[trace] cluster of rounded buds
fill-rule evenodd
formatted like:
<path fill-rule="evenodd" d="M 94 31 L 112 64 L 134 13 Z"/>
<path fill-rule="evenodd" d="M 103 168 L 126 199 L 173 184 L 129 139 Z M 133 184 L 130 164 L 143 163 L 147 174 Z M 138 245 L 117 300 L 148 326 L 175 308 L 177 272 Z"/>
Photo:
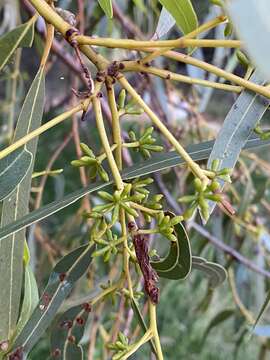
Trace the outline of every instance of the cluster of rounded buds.
<path fill-rule="evenodd" d="M 163 147 L 159 145 L 153 145 L 156 141 L 156 139 L 152 137 L 152 135 L 154 128 L 152 127 L 148 127 L 144 132 L 138 139 L 135 134 L 134 131 L 130 131 L 129 134 L 130 141 L 135 144 L 137 144 L 137 146 L 133 146 L 134 150 L 140 152 L 143 156 L 145 158 L 150 158 L 151 156 L 151 152 L 159 152 L 163 150 Z"/>
<path fill-rule="evenodd" d="M 104 182 L 109 182 L 109 177 L 107 173 L 101 164 L 102 162 L 103 161 L 99 158 L 101 157 L 96 157 L 91 148 L 87 145 L 81 142 L 80 147 L 84 155 L 80 158 L 81 159 L 71 161 L 71 165 L 75 166 L 76 167 L 87 167 L 89 170 L 89 178 L 92 179 L 96 178 L 97 174 Z"/>

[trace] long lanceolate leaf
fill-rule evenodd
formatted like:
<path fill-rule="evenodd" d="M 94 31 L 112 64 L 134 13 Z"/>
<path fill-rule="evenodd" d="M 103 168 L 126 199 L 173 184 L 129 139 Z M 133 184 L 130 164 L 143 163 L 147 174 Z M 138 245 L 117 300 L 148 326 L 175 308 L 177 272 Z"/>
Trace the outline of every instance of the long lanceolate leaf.
<path fill-rule="evenodd" d="M 29 264 L 27 264 L 25 268 L 24 285 L 24 297 L 20 313 L 20 315 L 16 328 L 16 337 L 19 335 L 26 323 L 30 317 L 35 307 L 37 306 L 39 299 L 38 289 L 35 277 L 33 272 Z"/>
<path fill-rule="evenodd" d="M 219 169 L 226 168 L 234 168 L 235 165 L 239 157 L 240 153 L 256 124 L 262 117 L 269 106 L 269 101 L 261 96 L 246 90 L 238 97 L 225 119 L 224 123 L 219 133 L 212 150 L 207 164 L 210 169 L 212 161 L 216 159 L 220 160 Z M 255 72 L 250 79 L 254 83 L 262 85 L 265 81 L 258 71 Z M 209 208 L 210 213 L 213 211 L 215 204 L 211 203 L 210 210 Z"/>
<path fill-rule="evenodd" d="M 30 351 L 51 323 L 61 305 L 72 289 L 75 283 L 87 270 L 91 262 L 92 258 L 91 256 L 95 248 L 88 245 L 84 245 L 71 252 L 60 260 L 53 269 L 46 287 L 35 310 L 18 337 L 13 346 L 12 353 L 15 354 L 20 353 L 20 358 L 25 359 Z"/>
<path fill-rule="evenodd" d="M 51 350 L 52 358 L 61 358 L 62 360 L 83 359 L 83 349 L 79 343 L 83 335 L 87 319 L 91 310 L 91 306 L 87 302 L 69 309 L 56 320 L 51 333 Z"/>
<path fill-rule="evenodd" d="M 152 38 L 152 40 L 160 39 L 163 36 L 167 34 L 174 25 L 175 24 L 175 20 L 165 7 L 162 7 L 157 26 L 154 34 Z"/>
<path fill-rule="evenodd" d="M 197 17 L 190 0 L 159 0 L 159 1 L 170 13 L 174 18 L 176 22 L 176 23 L 183 33 L 186 34 L 192 31 L 198 27 L 198 22 Z"/>
<path fill-rule="evenodd" d="M 1 321 L 0 332 L 0 341 L 6 341 L 11 337 L 15 329 L 19 311 L 23 271 L 23 256 L 25 236 L 25 230 L 23 230 L 11 235 L 7 239 L 8 241 L 0 243 L 0 287 L 2 296 L 0 298 L 0 317 Z M 18 121 L 14 138 L 15 141 L 32 131 L 40 126 L 43 112 L 45 89 L 45 85 L 43 68 L 37 74 L 26 97 Z M 1 227 L 5 227 L 23 217 L 28 213 L 28 207 L 31 183 L 31 178 L 34 164 L 32 163 L 22 181 L 16 187 L 12 194 L 4 200 L 2 208 Z M 25 151 L 30 152 L 34 160 L 38 140 L 37 138 L 27 143 L 24 147 Z"/>
<path fill-rule="evenodd" d="M 7 197 L 24 178 L 31 164 L 32 160 L 32 154 L 28 151 L 24 149 L 18 149 L 0 161 L 0 201 Z"/>
<path fill-rule="evenodd" d="M 112 182 L 105 183 L 97 182 L 99 183 L 94 183 L 83 189 L 74 192 L 64 197 L 63 199 L 55 201 L 39 209 L 34 211 L 9 225 L 6 226 L 0 229 L 0 243 L 10 235 L 36 222 L 46 218 L 53 214 L 74 203 L 86 195 L 97 191 L 111 184 Z M 172 167 L 179 165 L 182 165 L 186 162 L 175 152 L 170 152 L 163 154 L 142 163 L 129 168 L 123 171 L 123 179 L 132 179 L 132 178 L 146 175 Z M 214 141 L 210 141 L 186 147 L 186 149 L 194 161 L 204 160 L 207 159 L 213 147 Z M 243 149 L 249 149 L 268 145 L 270 144 L 270 140 L 261 140 L 257 137 L 255 138 L 250 138 L 245 145 Z"/>
<path fill-rule="evenodd" d="M 17 48 L 20 47 L 29 47 L 32 45 L 34 34 L 34 22 L 32 18 L 28 22 L 17 27 L 0 38 L 0 72 L 8 62 Z"/>
<path fill-rule="evenodd" d="M 269 4 L 269 0 L 248 0 L 250 1 L 242 0 L 235 0 L 227 3 L 229 13 L 233 22 L 236 26 L 236 31 L 244 42 L 249 53 L 258 67 L 265 75 L 268 80 L 270 79 L 270 67 L 269 63 L 270 53 L 270 47 L 265 45 L 268 41 L 270 34 L 270 23 Z M 255 19 L 251 27 L 250 25 L 250 19 Z"/>
<path fill-rule="evenodd" d="M 159 276 L 168 279 L 177 280 L 186 278 L 190 272 L 191 268 L 191 250 L 188 236 L 183 225 L 181 224 L 176 224 L 174 227 L 174 233 L 177 238 L 177 242 L 171 243 L 171 247 L 169 253 L 165 258 L 158 262 L 151 262 L 152 267 L 156 270 Z"/>

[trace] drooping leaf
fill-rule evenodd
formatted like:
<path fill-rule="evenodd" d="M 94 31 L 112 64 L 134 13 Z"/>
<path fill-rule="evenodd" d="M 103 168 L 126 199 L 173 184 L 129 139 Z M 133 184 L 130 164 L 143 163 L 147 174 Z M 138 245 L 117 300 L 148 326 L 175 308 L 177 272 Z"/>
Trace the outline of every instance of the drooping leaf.
<path fill-rule="evenodd" d="M 1 243 L 0 250 L 0 286 L 2 294 L 0 298 L 0 316 L 1 320 L 0 335 L 0 341 L 4 341 L 11 338 L 16 327 L 16 323 L 18 318 L 23 276 L 23 260 L 25 236 L 25 230 L 21 230 L 15 234 L 10 235 L 5 243 Z M 17 124 L 14 137 L 14 142 L 39 127 L 42 119 L 45 93 L 45 88 L 44 69 L 40 69 L 37 74 L 28 92 L 22 107 Z M 23 149 L 31 154 L 33 160 L 25 176 L 16 187 L 14 191 L 3 201 L 1 221 L 1 228 L 2 228 L 27 215 L 29 210 L 29 200 L 31 185 L 31 179 L 38 138 L 36 138 L 25 144 Z"/>
<path fill-rule="evenodd" d="M 146 324 L 145 323 L 143 316 L 140 311 L 137 301 L 135 299 L 131 299 L 131 306 L 137 319 L 140 326 L 144 334 L 145 333 L 146 333 L 148 329 Z M 151 348 L 154 354 L 156 354 L 156 351 L 154 343 L 152 339 L 151 338 L 149 342 L 151 347 Z"/>
<path fill-rule="evenodd" d="M 214 316 L 215 317 L 211 320 L 206 329 L 203 336 L 203 341 L 205 341 L 210 331 L 215 327 L 219 325 L 226 320 L 232 316 L 235 312 L 235 310 L 233 309 L 226 309 L 224 310 L 223 310 Z"/>
<path fill-rule="evenodd" d="M 58 310 L 65 299 L 68 296 L 77 280 L 87 271 L 92 259 L 91 255 L 95 249 L 87 244 L 76 249 L 61 259 L 54 268 L 51 274 L 47 285 L 39 301 L 30 318 L 22 330 L 15 342 L 12 349 L 13 353 L 17 351 L 17 349 L 22 349 L 23 358 L 26 356 L 49 326 L 53 320 Z"/>
<path fill-rule="evenodd" d="M 188 236 L 183 225 L 181 223 L 174 225 L 174 231 L 177 238 L 177 242 L 171 244 L 170 250 L 168 254 L 165 258 L 158 262 L 151 262 L 152 267 L 156 270 L 158 275 L 161 277 L 174 280 L 185 279 L 191 271 L 191 250 Z"/>
<path fill-rule="evenodd" d="M 16 328 L 16 337 L 19 337 L 18 336 L 29 319 L 38 303 L 39 299 L 38 289 L 35 277 L 33 272 L 30 266 L 26 264 L 24 275 L 24 296 L 22 306 L 20 313 L 20 315 Z"/>
<path fill-rule="evenodd" d="M 0 38 L 0 71 L 2 70 L 18 47 L 31 47 L 33 41 L 34 33 L 34 23 L 32 19 L 26 23 L 19 26 L 7 33 Z"/>
<path fill-rule="evenodd" d="M 231 168 L 233 169 L 239 157 L 241 151 L 246 143 L 256 124 L 263 116 L 269 105 L 269 101 L 261 96 L 246 90 L 238 97 L 225 119 L 222 127 L 218 135 L 207 163 L 208 168 L 210 168 L 213 160 L 217 159 L 220 160 L 218 169 L 227 168 Z M 256 70 L 249 80 L 255 83 L 262 85 L 266 80 L 261 76 L 257 70 Z M 215 206 L 215 203 L 210 203 L 209 211 L 210 215 Z M 223 185 L 222 181 L 219 182 Z"/>
<path fill-rule="evenodd" d="M 190 0 L 159 0 L 159 1 L 168 11 L 174 18 L 178 26 L 183 33 L 186 34 L 192 31 L 198 27 L 198 22 L 197 17 Z"/>
<path fill-rule="evenodd" d="M 94 183 L 83 189 L 78 190 L 64 197 L 63 199 L 55 201 L 39 209 L 34 211 L 9 225 L 6 226 L 0 229 L 0 242 L 8 236 L 36 222 L 44 219 L 81 199 L 85 195 L 95 192 L 113 183 L 111 181 L 107 183 L 102 183 L 100 182 Z M 183 165 L 185 162 L 176 152 L 172 151 L 152 158 L 140 164 L 135 165 L 124 170 L 122 174 L 124 180 L 131 179 L 137 177 L 143 176 L 179 165 Z M 198 161 L 207 159 L 213 147 L 214 141 L 209 141 L 198 144 L 195 144 L 187 147 L 186 150 L 194 161 Z M 250 149 L 270 145 L 270 140 L 262 140 L 257 137 L 251 137 L 244 146 L 244 149 Z"/>
<path fill-rule="evenodd" d="M 165 7 L 162 7 L 157 26 L 154 34 L 152 38 L 152 40 L 157 40 L 168 33 L 175 24 L 175 20 L 173 16 L 168 11 Z"/>
<path fill-rule="evenodd" d="M 254 323 L 252 328 L 252 332 L 254 332 L 259 321 L 267 308 L 269 304 L 270 298 L 270 291 L 268 291 L 268 293 L 264 302 Z"/>
<path fill-rule="evenodd" d="M 32 158 L 32 154 L 28 151 L 24 149 L 18 149 L 0 161 L 0 201 L 7 197 L 24 178 L 31 164 Z"/>
<path fill-rule="evenodd" d="M 235 26 L 236 31 L 244 42 L 245 46 L 254 62 L 269 81 L 270 77 L 270 67 L 268 59 L 270 58 L 270 50 L 268 46 L 266 46 L 270 35 L 270 25 L 269 2 L 268 0 L 249 0 L 248 2 L 244 0 L 235 0 L 228 3 L 228 11 L 232 21 Z M 255 19 L 251 27 L 250 25 L 250 19 Z"/>
<path fill-rule="evenodd" d="M 108 18 L 111 19 L 113 17 L 113 13 L 112 0 L 98 0 L 99 4 Z"/>
<path fill-rule="evenodd" d="M 83 349 L 79 343 L 83 335 L 85 327 L 91 308 L 88 302 L 80 305 L 73 307 L 68 310 L 57 319 L 54 324 L 51 334 L 51 350 L 52 358 L 58 357 L 64 360 L 70 360 L 74 359 L 78 360 L 83 359 Z"/>
<path fill-rule="evenodd" d="M 214 288 L 220 285 L 225 281 L 227 277 L 227 273 L 224 267 L 223 267 L 219 264 L 213 262 L 209 262 L 203 258 L 202 257 L 192 256 L 192 269 L 197 269 L 205 273 L 209 279 L 209 284 L 210 288 Z"/>

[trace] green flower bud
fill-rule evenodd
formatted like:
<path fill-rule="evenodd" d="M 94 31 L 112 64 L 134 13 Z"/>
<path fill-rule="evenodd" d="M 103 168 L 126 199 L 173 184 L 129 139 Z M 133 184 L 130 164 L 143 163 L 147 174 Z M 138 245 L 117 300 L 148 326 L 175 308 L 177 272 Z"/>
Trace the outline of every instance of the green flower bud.
<path fill-rule="evenodd" d="M 121 332 L 118 333 L 118 338 L 121 342 L 123 344 L 128 345 L 128 338 Z"/>
<path fill-rule="evenodd" d="M 179 202 L 186 203 L 194 201 L 196 198 L 196 196 L 194 195 L 185 195 L 187 196 L 180 197 L 178 200 Z"/>
<path fill-rule="evenodd" d="M 99 175 L 104 182 L 108 182 L 109 181 L 109 177 L 107 173 L 102 166 L 99 166 L 97 169 L 97 171 Z"/>
<path fill-rule="evenodd" d="M 119 109 L 123 109 L 125 105 L 126 93 L 125 89 L 122 89 L 119 94 L 118 101 L 118 103 Z"/>
<path fill-rule="evenodd" d="M 111 249 L 110 249 L 105 253 L 103 258 L 104 262 L 108 262 L 110 260 L 111 254 Z"/>
<path fill-rule="evenodd" d="M 174 216 L 171 220 L 171 222 L 170 222 L 172 226 L 173 226 L 179 223 L 183 220 L 183 216 L 179 215 L 180 216 Z"/>
<path fill-rule="evenodd" d="M 99 191 L 98 194 L 102 199 L 112 202 L 113 200 L 113 196 L 107 192 L 103 191 Z"/>
<path fill-rule="evenodd" d="M 83 161 L 79 160 L 73 160 L 72 162 L 71 160 L 71 165 L 77 167 L 85 166 L 85 163 Z"/>
<path fill-rule="evenodd" d="M 95 156 L 93 152 L 89 146 L 84 143 L 80 143 L 80 147 L 83 153 L 87 155 L 92 158 L 95 158 Z"/>
<path fill-rule="evenodd" d="M 98 169 L 96 165 L 92 165 L 94 166 L 89 167 L 89 178 L 92 179 L 96 178 Z"/>
<path fill-rule="evenodd" d="M 220 160 L 218 159 L 214 159 L 212 162 L 211 166 L 211 170 L 213 171 L 217 171 L 220 163 Z"/>
<path fill-rule="evenodd" d="M 141 148 L 140 151 L 144 157 L 144 158 L 148 159 L 151 158 L 151 154 L 150 151 L 147 150 L 143 148 Z"/>
<path fill-rule="evenodd" d="M 219 202 L 223 199 L 222 198 L 221 194 L 211 194 L 204 196 L 209 200 L 217 202 Z"/>
<path fill-rule="evenodd" d="M 116 204 L 114 207 L 112 215 L 112 224 L 115 224 L 116 222 L 119 218 L 119 204 Z"/>
<path fill-rule="evenodd" d="M 131 141 L 134 142 L 137 140 L 136 135 L 134 132 L 135 131 L 129 131 L 129 133 L 128 134 Z"/>
<path fill-rule="evenodd" d="M 213 180 L 209 186 L 209 189 L 213 192 L 218 191 L 216 190 L 220 189 L 220 185 L 218 181 L 214 180 Z"/>
<path fill-rule="evenodd" d="M 154 129 L 151 125 L 151 127 L 148 127 L 144 132 L 140 139 L 140 140 L 144 141 L 143 140 L 152 135 Z"/>
<path fill-rule="evenodd" d="M 124 203 L 121 203 L 121 205 L 125 210 L 128 214 L 134 217 L 138 217 L 138 214 L 135 209 L 132 208 L 128 206 Z"/>
<path fill-rule="evenodd" d="M 195 178 L 194 181 L 194 186 L 197 192 L 201 192 L 203 190 L 202 187 L 202 182 L 199 178 Z"/>
<path fill-rule="evenodd" d="M 231 22 L 228 22 L 226 25 L 225 29 L 224 30 L 224 34 L 226 37 L 231 35 L 233 30 L 233 27 Z"/>
<path fill-rule="evenodd" d="M 239 62 L 240 63 L 245 67 L 248 67 L 250 64 L 250 62 L 246 55 L 240 50 L 238 49 L 237 48 L 236 55 Z"/>
<path fill-rule="evenodd" d="M 196 211 L 197 205 L 193 205 L 184 212 L 183 215 L 184 220 L 186 220 L 190 219 L 193 216 L 195 209 Z"/>

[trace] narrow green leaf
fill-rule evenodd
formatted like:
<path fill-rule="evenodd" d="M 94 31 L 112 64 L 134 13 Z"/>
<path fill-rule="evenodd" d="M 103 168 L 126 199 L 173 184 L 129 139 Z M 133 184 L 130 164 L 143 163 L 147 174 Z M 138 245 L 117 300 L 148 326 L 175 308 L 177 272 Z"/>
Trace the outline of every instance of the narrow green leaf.
<path fill-rule="evenodd" d="M 246 90 L 238 97 L 225 119 L 222 127 L 218 135 L 207 163 L 208 168 L 210 168 L 213 160 L 217 159 L 220 160 L 218 169 L 227 168 L 231 168 L 233 169 L 239 157 L 240 153 L 252 132 L 256 124 L 262 117 L 266 111 L 269 105 L 269 101 L 261 96 Z M 255 83 L 261 85 L 266 81 L 256 70 L 249 80 Z M 209 211 L 210 215 L 215 206 L 215 203 L 210 203 Z M 224 184 L 221 180 L 219 184 L 223 185 Z"/>
<path fill-rule="evenodd" d="M 58 310 L 65 299 L 70 293 L 77 280 L 87 271 L 92 259 L 91 255 L 94 249 L 87 244 L 76 249 L 61 259 L 54 268 L 51 274 L 47 285 L 32 315 L 22 330 L 15 342 L 12 349 L 13 353 L 18 349 L 22 348 L 22 354 L 23 358 L 26 358 L 29 352 L 37 342 L 42 335 L 46 330 L 53 320 Z"/>
<path fill-rule="evenodd" d="M 29 151 L 25 150 L 18 149 L 0 161 L 0 201 L 6 198 L 16 187 L 24 178 L 31 164 L 32 160 L 32 155 Z"/>
<path fill-rule="evenodd" d="M 39 209 L 34 211 L 9 225 L 3 227 L 0 231 L 0 240 L 4 239 L 8 236 L 36 222 L 46 218 L 49 216 L 54 214 L 66 207 L 74 203 L 86 195 L 97 191 L 103 189 L 112 184 L 112 181 L 106 183 L 96 182 L 85 188 L 76 191 L 64 197 L 63 199 L 55 201 L 46 205 Z M 135 165 L 124 170 L 122 174 L 124 180 L 130 179 L 150 174 L 179 165 L 182 165 L 186 162 L 174 151 L 155 156 L 151 159 Z M 207 159 L 213 147 L 214 141 L 210 141 L 192 145 L 186 148 L 187 151 L 194 161 L 198 161 Z M 262 140 L 257 137 L 251 137 L 244 146 L 244 149 L 251 149 L 263 146 L 266 146 L 270 144 L 270 140 Z"/>
<path fill-rule="evenodd" d="M 152 261 L 151 264 L 152 266 L 157 272 L 170 271 L 176 267 L 177 265 L 179 257 L 180 251 L 179 247 L 178 242 L 171 242 L 169 251 L 165 258 L 162 259 L 158 261 Z"/>
<path fill-rule="evenodd" d="M 204 272 L 207 276 L 209 279 L 209 284 L 210 288 L 214 288 L 220 285 L 225 281 L 227 277 L 227 273 L 225 269 L 225 268 L 218 264 L 213 262 L 209 262 L 203 258 L 201 257 L 192 256 L 192 269 L 197 269 Z"/>
<path fill-rule="evenodd" d="M 174 225 L 175 235 L 177 238 L 177 243 L 171 243 L 171 247 L 168 256 L 160 262 L 151 262 L 152 267 L 157 271 L 157 274 L 161 277 L 174 280 L 185 279 L 191 271 L 191 250 L 188 236 L 183 225 L 181 223 Z M 173 263 L 176 258 L 178 262 Z M 169 213 L 171 216 L 175 216 L 173 214 Z"/>
<path fill-rule="evenodd" d="M 152 40 L 156 40 L 167 34 L 175 24 L 175 20 L 173 16 L 168 11 L 165 7 L 162 7 L 157 26 L 154 34 L 152 38 Z"/>
<path fill-rule="evenodd" d="M 223 322 L 229 318 L 234 315 L 235 311 L 234 309 L 227 309 L 223 310 L 214 316 L 215 317 L 211 320 L 206 329 L 203 336 L 203 343 L 206 339 L 206 338 L 211 330 L 215 327 L 219 325 Z"/>
<path fill-rule="evenodd" d="M 144 334 L 146 333 L 148 329 L 146 324 L 141 313 L 138 305 L 136 300 L 135 299 L 131 299 L 131 306 L 137 319 L 140 326 Z M 152 350 L 155 355 L 156 353 L 156 351 L 154 343 L 152 339 L 150 339 L 150 345 Z"/>
<path fill-rule="evenodd" d="M 253 325 L 252 330 L 254 333 L 254 330 L 259 321 L 267 308 L 269 304 L 270 298 L 270 291 L 269 291 L 263 304 L 256 319 L 254 324 Z"/>
<path fill-rule="evenodd" d="M 2 70 L 18 47 L 31 47 L 33 41 L 34 33 L 34 22 L 31 20 L 26 23 L 19 26 L 7 33 L 0 38 L 0 71 Z"/>
<path fill-rule="evenodd" d="M 113 18 L 113 13 L 112 0 L 98 0 L 100 6 L 103 10 L 106 15 L 109 19 Z"/>
<path fill-rule="evenodd" d="M 19 319 L 16 328 L 16 337 L 19 337 L 18 336 L 29 319 L 38 303 L 39 299 L 38 289 L 35 277 L 33 272 L 29 265 L 27 265 L 25 269 L 24 276 L 24 297 L 21 310 Z"/>
<path fill-rule="evenodd" d="M 0 298 L 0 316 L 1 320 L 0 335 L 0 341 L 5 341 L 11 338 L 15 330 L 19 312 L 23 275 L 23 260 L 25 236 L 25 230 L 21 231 L 11 235 L 7 238 L 8 241 L 0 243 L 0 286 L 2 294 Z M 42 119 L 45 93 L 45 82 L 43 69 L 40 69 L 35 78 L 26 97 L 20 113 L 15 132 L 14 142 L 30 132 L 39 127 Z M 17 185 L 15 190 L 3 201 L 1 221 L 1 227 L 10 226 L 8 225 L 28 214 L 29 208 L 29 200 L 31 185 L 31 179 L 38 138 L 36 138 L 25 145 L 24 150 L 31 153 L 33 160 L 23 180 Z"/>
<path fill-rule="evenodd" d="M 176 23 L 183 33 L 186 34 L 192 31 L 198 27 L 198 22 L 197 17 L 190 0 L 159 0 L 159 1 L 169 12 L 174 18 L 176 22 Z"/>
<path fill-rule="evenodd" d="M 54 324 L 51 334 L 51 352 L 52 356 L 57 357 L 54 355 L 58 354 L 58 357 L 64 360 L 83 359 L 83 350 L 79 343 L 83 335 L 85 328 L 86 322 L 88 318 L 91 308 L 88 302 L 80 305 L 73 307 L 68 310 L 57 319 Z"/>
<path fill-rule="evenodd" d="M 232 21 L 235 26 L 236 31 L 244 42 L 245 46 L 255 63 L 268 80 L 270 79 L 270 67 L 269 63 L 270 53 L 270 48 L 266 44 L 268 43 L 270 35 L 270 23 L 269 4 L 269 0 L 248 0 L 250 1 L 242 0 L 235 0 L 227 3 L 227 7 Z M 254 19 L 252 26 L 250 26 L 250 19 Z"/>

